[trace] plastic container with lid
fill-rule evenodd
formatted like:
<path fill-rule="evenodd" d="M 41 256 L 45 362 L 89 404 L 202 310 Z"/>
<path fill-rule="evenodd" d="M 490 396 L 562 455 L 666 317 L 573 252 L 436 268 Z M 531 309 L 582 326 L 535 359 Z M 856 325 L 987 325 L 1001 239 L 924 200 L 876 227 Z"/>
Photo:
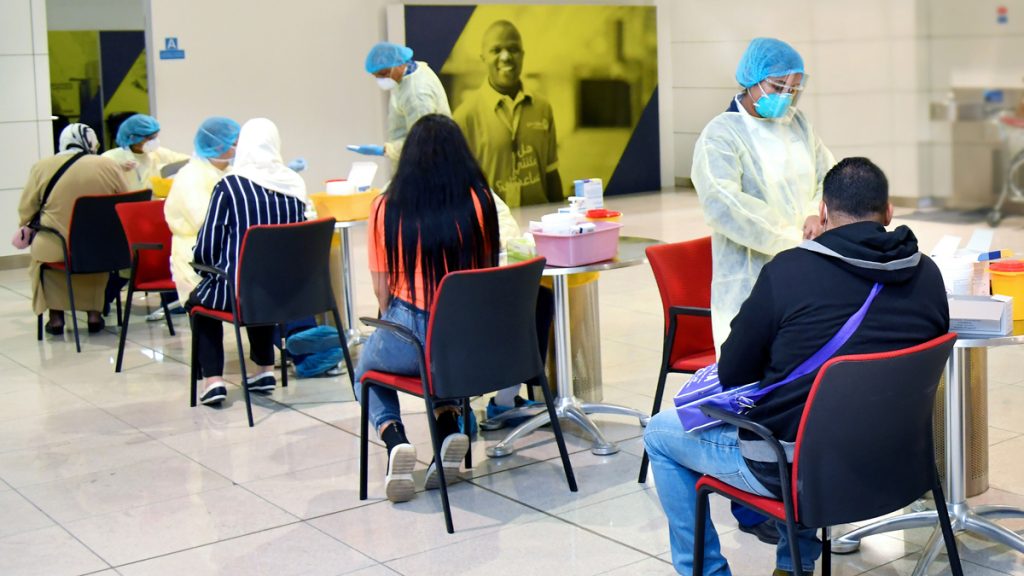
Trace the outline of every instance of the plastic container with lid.
<path fill-rule="evenodd" d="M 622 224 L 611 222 L 597 222 L 595 231 L 590 233 L 573 235 L 548 234 L 536 231 L 532 233 L 536 246 L 537 255 L 546 257 L 548 265 L 564 267 L 580 266 L 611 259 L 617 254 L 619 233 Z"/>
<path fill-rule="evenodd" d="M 990 263 L 989 270 L 991 275 L 992 293 L 1013 297 L 1013 321 L 1024 320 L 1024 261 L 1018 260 L 1004 260 Z"/>

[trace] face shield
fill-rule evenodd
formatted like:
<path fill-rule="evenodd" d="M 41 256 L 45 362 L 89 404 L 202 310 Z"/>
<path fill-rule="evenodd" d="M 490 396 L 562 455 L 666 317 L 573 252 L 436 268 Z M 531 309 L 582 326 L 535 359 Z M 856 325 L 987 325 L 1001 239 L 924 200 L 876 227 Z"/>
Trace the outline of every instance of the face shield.
<path fill-rule="evenodd" d="M 807 81 L 808 75 L 804 73 L 793 73 L 785 76 L 766 77 L 760 84 L 763 91 L 767 94 L 773 93 L 791 96 L 790 106 L 796 105 L 806 85 Z"/>

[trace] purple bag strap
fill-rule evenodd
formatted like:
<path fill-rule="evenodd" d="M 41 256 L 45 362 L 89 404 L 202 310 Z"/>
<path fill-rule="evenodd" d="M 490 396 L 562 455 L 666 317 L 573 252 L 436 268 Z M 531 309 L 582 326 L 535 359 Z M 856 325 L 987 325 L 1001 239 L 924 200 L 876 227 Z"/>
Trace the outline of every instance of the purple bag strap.
<path fill-rule="evenodd" d="M 848 319 L 837 333 L 820 349 L 796 368 L 785 379 L 746 395 L 746 399 L 753 403 L 778 388 L 817 370 L 827 361 L 834 356 L 856 331 L 864 318 L 871 304 L 882 288 L 881 283 L 875 283 L 867 298 L 860 308 Z"/>

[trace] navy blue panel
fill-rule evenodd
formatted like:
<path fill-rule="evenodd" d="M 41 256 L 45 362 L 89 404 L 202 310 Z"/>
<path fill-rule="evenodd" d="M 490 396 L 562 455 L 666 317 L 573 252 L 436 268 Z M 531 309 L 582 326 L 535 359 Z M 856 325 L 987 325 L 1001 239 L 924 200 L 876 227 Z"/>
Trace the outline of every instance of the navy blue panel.
<path fill-rule="evenodd" d="M 125 78 L 145 47 L 145 36 L 143 31 L 100 31 L 100 52 L 102 75 L 101 82 L 104 89 L 104 95 L 108 103 Z"/>
<path fill-rule="evenodd" d="M 658 97 L 658 89 L 655 88 L 625 149 L 604 193 L 607 196 L 657 190 L 661 190 Z"/>
<path fill-rule="evenodd" d="M 414 50 L 414 59 L 427 62 L 434 71 L 439 73 L 475 9 L 475 6 L 405 6 L 405 31 L 406 45 Z"/>

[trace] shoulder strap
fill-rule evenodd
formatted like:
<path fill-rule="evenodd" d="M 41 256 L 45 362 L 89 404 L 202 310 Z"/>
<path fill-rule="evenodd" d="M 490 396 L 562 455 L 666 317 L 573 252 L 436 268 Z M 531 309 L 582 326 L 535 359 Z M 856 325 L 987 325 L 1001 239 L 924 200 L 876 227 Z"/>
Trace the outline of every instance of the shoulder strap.
<path fill-rule="evenodd" d="M 30 221 L 30 227 L 36 227 L 39 223 L 41 212 L 47 201 L 55 185 L 62 175 L 69 169 L 71 165 L 84 156 L 89 153 L 85 151 L 81 151 L 73 156 L 59 168 L 51 178 L 43 194 L 39 209 Z"/>
<path fill-rule="evenodd" d="M 837 333 L 819 350 L 790 373 L 785 379 L 746 395 L 751 402 L 758 400 L 772 391 L 801 377 L 816 371 L 840 349 L 858 329 L 871 304 L 882 288 L 881 283 L 875 283 L 862 306 L 848 319 Z"/>

